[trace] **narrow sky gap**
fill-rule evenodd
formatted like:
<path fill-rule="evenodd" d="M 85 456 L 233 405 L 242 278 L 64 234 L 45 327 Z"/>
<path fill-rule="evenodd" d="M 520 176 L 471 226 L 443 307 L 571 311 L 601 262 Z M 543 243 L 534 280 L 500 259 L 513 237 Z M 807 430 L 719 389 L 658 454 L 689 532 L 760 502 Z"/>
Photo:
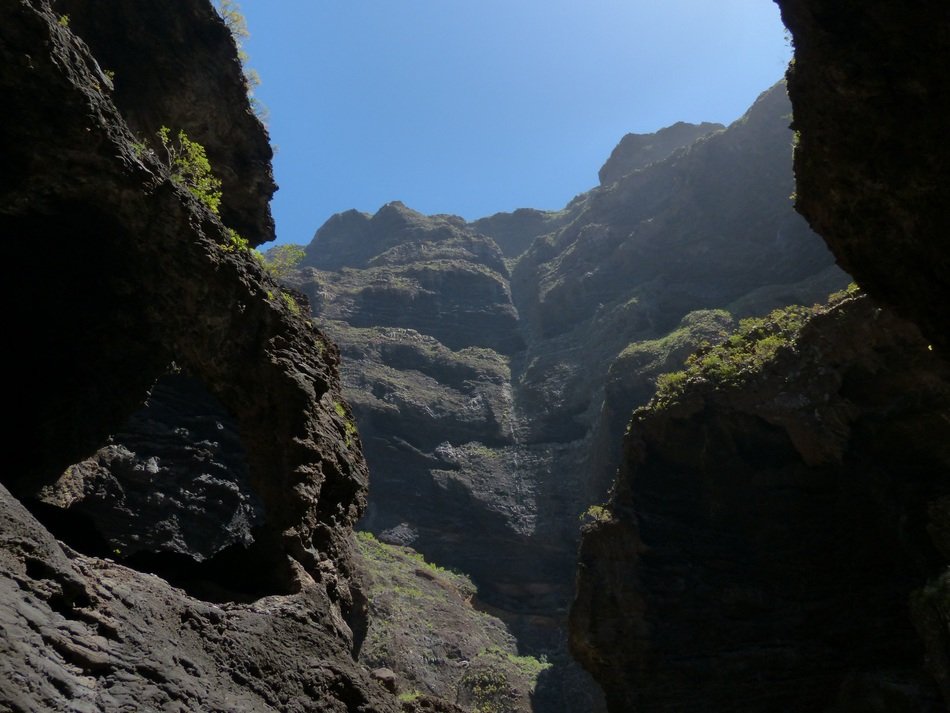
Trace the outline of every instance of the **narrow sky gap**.
<path fill-rule="evenodd" d="M 274 163 L 280 189 L 273 202 L 279 242 L 306 243 L 331 214 L 352 208 L 372 212 L 393 199 L 426 213 L 453 213 L 471 219 L 521 207 L 556 209 L 597 183 L 597 171 L 624 133 L 652 131 L 680 120 L 731 122 L 782 75 L 791 53 L 776 6 L 769 0 L 670 0 L 661 4 L 636 0 L 401 0 L 241 0 L 251 34 L 246 46 L 252 66 L 263 78 L 256 94 L 269 109 L 271 141 L 280 148 Z"/>

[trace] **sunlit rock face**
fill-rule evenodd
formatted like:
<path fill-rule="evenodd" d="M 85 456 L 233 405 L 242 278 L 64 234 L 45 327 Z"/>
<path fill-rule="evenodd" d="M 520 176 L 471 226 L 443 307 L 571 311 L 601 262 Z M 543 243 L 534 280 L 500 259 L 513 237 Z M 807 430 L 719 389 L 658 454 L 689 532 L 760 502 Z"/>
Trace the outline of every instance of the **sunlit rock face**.
<path fill-rule="evenodd" d="M 517 210 L 468 223 L 455 216 L 425 216 L 398 202 L 385 205 L 374 215 L 351 211 L 333 217 L 315 233 L 301 268 L 287 279 L 309 298 L 319 324 L 340 344 L 345 392 L 354 409 L 372 473 L 369 508 L 362 524 L 387 542 L 414 546 L 432 561 L 470 573 L 478 586 L 480 603 L 507 622 L 527 653 L 547 655 L 556 665 L 540 674 L 534 700 L 546 711 L 596 710 L 597 703 L 565 651 L 566 612 L 572 595 L 580 518 L 590 504 L 604 499 L 620 457 L 620 438 L 632 409 L 648 400 L 658 373 L 675 367 L 700 343 L 724 338 L 736 319 L 794 302 L 813 303 L 847 283 L 828 250 L 792 207 L 790 106 L 782 83 L 768 90 L 731 127 L 679 125 L 648 135 L 626 137 L 604 166 L 604 182 L 558 211 Z"/>

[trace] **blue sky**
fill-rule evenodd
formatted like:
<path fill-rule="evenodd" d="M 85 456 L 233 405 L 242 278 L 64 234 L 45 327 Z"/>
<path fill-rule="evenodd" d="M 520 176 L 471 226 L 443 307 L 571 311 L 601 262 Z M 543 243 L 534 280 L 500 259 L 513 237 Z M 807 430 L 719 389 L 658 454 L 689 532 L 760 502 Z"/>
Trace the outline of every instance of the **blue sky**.
<path fill-rule="evenodd" d="M 256 94 L 269 109 L 271 141 L 280 148 L 273 164 L 280 189 L 272 202 L 279 242 L 307 243 L 330 214 L 353 208 L 373 213 L 384 203 L 397 199 L 424 213 L 453 213 L 471 219 L 521 207 L 556 209 L 597 183 L 597 171 L 624 133 L 652 131 L 680 120 L 729 122 L 739 117 L 758 95 L 781 77 L 791 53 L 776 7 L 770 0 L 378 0 L 240 0 L 251 35 L 244 45 L 263 82 Z"/>

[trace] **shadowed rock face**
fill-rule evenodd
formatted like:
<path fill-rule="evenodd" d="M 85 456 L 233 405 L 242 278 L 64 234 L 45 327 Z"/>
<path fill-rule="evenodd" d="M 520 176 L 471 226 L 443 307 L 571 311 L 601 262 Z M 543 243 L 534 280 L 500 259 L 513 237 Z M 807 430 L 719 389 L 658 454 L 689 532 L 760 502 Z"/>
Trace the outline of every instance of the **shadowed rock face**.
<path fill-rule="evenodd" d="M 725 128 L 722 124 L 706 122 L 695 124 L 684 122 L 679 122 L 654 133 L 646 134 L 626 134 L 598 173 L 601 185 L 609 184 L 634 171 L 666 158 L 675 151 L 691 144 L 703 136 Z"/>
<path fill-rule="evenodd" d="M 400 706 L 365 671 L 354 665 L 346 643 L 350 631 L 341 618 L 332 614 L 338 607 L 324 587 L 310 580 L 297 594 L 264 598 L 250 604 L 215 604 L 189 597 L 158 577 L 129 569 L 110 560 L 81 555 L 58 542 L 0 485 L 0 529 L 4 539 L 0 561 L 0 708 L 21 713 L 40 711 L 200 710 L 220 713 L 272 711 L 398 711 Z"/>
<path fill-rule="evenodd" d="M 272 236 L 267 200 L 272 189 L 266 133 L 250 112 L 233 43 L 208 2 L 198 0 L 169 3 L 59 3 L 7 2 L 0 11 L 0 82 L 7 118 L 0 126 L 0 232 L 13 266 L 3 288 L 10 320 L 12 394 L 17 416 L 8 436 L 8 460 L 0 479 L 13 496 L 31 504 L 71 464 L 90 456 L 126 423 L 173 361 L 194 376 L 231 416 L 246 458 L 248 526 L 234 535 L 242 549 L 228 575 L 259 595 L 280 593 L 257 604 L 231 604 L 215 612 L 157 578 L 74 552 L 59 544 L 3 490 L 0 619 L 4 624 L 2 706 L 20 710 L 161 709 L 175 701 L 198 710 L 393 710 L 396 704 L 354 666 L 350 651 L 361 635 L 362 598 L 351 571 L 348 530 L 362 510 L 367 470 L 339 391 L 337 351 L 312 325 L 287 307 L 278 286 L 246 251 L 232 249 L 222 221 L 173 180 L 157 156 L 134 145 L 159 124 L 184 129 L 204 146 L 225 184 L 221 215 L 255 242 Z M 217 600 L 237 599 L 226 579 L 206 573 L 220 589 Z M 62 525 L 63 515 L 37 505 L 41 518 Z M 84 544 L 68 526 L 59 537 L 78 546 Z"/>
<path fill-rule="evenodd" d="M 320 334 L 266 294 L 277 290 L 244 253 L 225 250 L 226 237 L 219 220 L 168 179 L 165 169 L 149 154 L 139 157 L 91 57 L 77 38 L 51 14 L 22 4 L 8 11 L 5 72 L 1 80 L 14 112 L 25 119 L 3 127 L 8 182 L 0 200 L 0 226 L 19 263 L 43 245 L 44 291 L 27 288 L 39 283 L 27 268 L 7 283 L 15 305 L 16 372 L 24 375 L 15 388 L 30 387 L 18 396 L 25 413 L 13 440 L 27 446 L 5 478 L 17 494 L 29 495 L 97 447 L 145 397 L 148 388 L 173 359 L 195 373 L 237 418 L 254 487 L 270 512 L 268 527 L 306 567 L 315 568 L 319 557 L 310 542 L 325 515 L 345 522 L 354 515 L 349 506 L 366 479 L 359 453 L 342 445 L 343 419 L 334 410 L 335 354 Z M 46 42 L 53 43 L 50 57 L 25 52 Z M 174 34 L 168 39 L 173 50 L 188 53 Z M 320 502 L 324 486 L 331 496 Z M 221 50 L 234 52 L 228 40 Z"/>
<path fill-rule="evenodd" d="M 929 348 L 915 327 L 860 297 L 818 314 L 774 358 L 732 384 L 696 380 L 678 397 L 636 411 L 625 445 L 625 458 L 605 520 L 585 530 L 571 628 L 572 651 L 603 685 L 611 711 L 866 711 L 943 711 L 933 679 L 922 669 L 923 648 L 907 608 L 910 593 L 943 570 L 945 560 L 927 530 L 948 524 L 932 510 L 950 491 L 950 429 L 944 416 L 950 403 L 950 367 Z"/>
<path fill-rule="evenodd" d="M 940 2 L 902 3 L 819 0 L 778 0 L 783 19 L 795 39 L 795 64 L 788 73 L 789 93 L 795 109 L 795 126 L 801 139 L 795 154 L 797 207 L 816 231 L 823 236 L 841 264 L 871 294 L 915 321 L 934 343 L 948 349 L 947 326 L 950 321 L 948 293 L 950 214 L 946 208 L 947 167 L 950 160 L 944 118 L 950 110 L 950 93 L 945 69 L 950 61 L 950 7 Z"/>
<path fill-rule="evenodd" d="M 946 419 L 948 392 L 947 342 L 946 155 L 943 120 L 950 98 L 945 70 L 950 51 L 950 9 L 942 3 L 907 4 L 777 0 L 795 42 L 795 61 L 787 76 L 798 138 L 795 156 L 797 207 L 867 292 L 918 326 L 864 300 L 850 300 L 811 321 L 792 346 L 739 386 L 688 383 L 678 403 L 656 403 L 634 418 L 608 518 L 584 532 L 577 598 L 572 611 L 572 649 L 605 687 L 611 710 L 937 711 L 950 704 L 948 533 L 950 473 Z"/>
<path fill-rule="evenodd" d="M 246 458 L 234 418 L 205 390 L 197 379 L 179 373 L 163 376 L 152 389 L 145 405 L 91 458 L 69 467 L 62 477 L 39 493 L 40 503 L 62 510 L 61 516 L 66 520 L 56 534 L 69 541 L 72 527 L 83 527 L 98 534 L 100 553 L 123 561 L 142 553 L 172 553 L 186 556 L 198 562 L 207 560 L 232 545 L 248 547 L 254 540 L 254 529 L 267 522 L 263 506 L 250 485 Z M 47 507 L 41 511 L 51 517 L 57 512 Z M 92 555 L 88 545 L 83 550 Z"/>

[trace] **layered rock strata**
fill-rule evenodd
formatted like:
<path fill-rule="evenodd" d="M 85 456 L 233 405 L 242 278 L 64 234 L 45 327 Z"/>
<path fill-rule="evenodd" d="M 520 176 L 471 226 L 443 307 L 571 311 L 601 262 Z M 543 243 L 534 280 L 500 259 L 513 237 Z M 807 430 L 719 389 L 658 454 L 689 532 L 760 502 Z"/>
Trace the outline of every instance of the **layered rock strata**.
<path fill-rule="evenodd" d="M 724 338 L 733 319 L 794 301 L 812 303 L 845 283 L 824 246 L 791 209 L 791 134 L 783 85 L 766 92 L 742 119 L 718 133 L 701 126 L 694 142 L 610 163 L 622 176 L 575 199 L 560 212 L 520 210 L 468 223 L 454 216 L 425 216 L 395 202 L 371 216 L 352 211 L 334 217 L 318 230 L 302 267 L 288 281 L 309 297 L 320 325 L 342 346 L 344 380 L 374 474 L 371 502 L 363 524 L 387 542 L 416 547 L 432 561 L 468 572 L 478 585 L 480 604 L 505 619 L 527 653 L 548 655 L 556 665 L 540 676 L 535 701 L 545 710 L 587 710 L 598 706 L 571 672 L 564 650 L 566 608 L 571 597 L 579 518 L 591 503 L 601 501 L 620 456 L 617 440 L 631 410 L 649 398 L 655 377 L 702 342 Z"/>

